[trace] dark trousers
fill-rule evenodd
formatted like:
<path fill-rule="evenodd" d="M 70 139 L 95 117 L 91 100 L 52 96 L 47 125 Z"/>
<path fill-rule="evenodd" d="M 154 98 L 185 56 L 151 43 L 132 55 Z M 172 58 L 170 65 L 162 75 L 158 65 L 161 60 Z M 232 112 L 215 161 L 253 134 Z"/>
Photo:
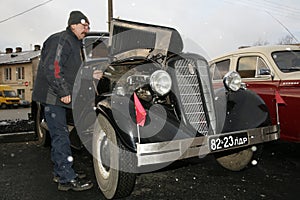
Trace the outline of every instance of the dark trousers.
<path fill-rule="evenodd" d="M 47 104 L 49 105 L 45 105 L 44 111 L 46 120 L 48 126 L 51 139 L 51 158 L 54 164 L 54 172 L 53 172 L 55 176 L 59 176 L 60 178 L 59 182 L 64 183 L 68 182 L 76 177 L 76 175 L 72 167 L 73 163 L 73 159 L 70 144 L 69 133 L 67 125 L 66 114 L 66 108 L 59 106 L 51 105 Z"/>

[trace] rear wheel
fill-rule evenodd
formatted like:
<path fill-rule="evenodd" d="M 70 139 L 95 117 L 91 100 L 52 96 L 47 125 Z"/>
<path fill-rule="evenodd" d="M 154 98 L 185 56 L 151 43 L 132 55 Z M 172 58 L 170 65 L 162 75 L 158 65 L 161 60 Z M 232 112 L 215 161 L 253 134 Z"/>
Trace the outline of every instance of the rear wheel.
<path fill-rule="evenodd" d="M 6 109 L 7 108 L 7 104 L 3 103 L 1 105 L 1 109 Z"/>
<path fill-rule="evenodd" d="M 35 130 L 37 137 L 37 144 L 41 146 L 49 146 L 50 144 L 50 136 L 48 130 L 47 124 L 45 120 L 44 115 L 43 106 L 39 103 L 37 101 L 33 110 L 35 110 L 33 114 L 34 118 L 35 126 Z"/>
<path fill-rule="evenodd" d="M 95 126 L 93 137 L 93 145 L 94 167 L 95 173 L 99 187 L 106 198 L 108 199 L 125 197 L 130 195 L 135 185 L 136 175 L 134 172 L 136 165 L 136 157 L 134 153 L 128 151 L 127 149 L 117 137 L 114 129 L 110 123 L 103 115 L 99 114 L 97 122 Z"/>

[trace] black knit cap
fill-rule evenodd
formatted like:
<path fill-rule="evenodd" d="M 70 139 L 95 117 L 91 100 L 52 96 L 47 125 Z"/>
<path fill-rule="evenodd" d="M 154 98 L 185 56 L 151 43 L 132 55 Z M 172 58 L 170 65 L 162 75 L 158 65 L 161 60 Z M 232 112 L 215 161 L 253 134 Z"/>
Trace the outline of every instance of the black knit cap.
<path fill-rule="evenodd" d="M 82 12 L 78 11 L 72 11 L 70 14 L 68 21 L 68 26 L 73 25 L 71 24 L 76 24 L 80 23 L 84 24 L 86 21 L 89 25 L 89 21 L 88 19 Z"/>

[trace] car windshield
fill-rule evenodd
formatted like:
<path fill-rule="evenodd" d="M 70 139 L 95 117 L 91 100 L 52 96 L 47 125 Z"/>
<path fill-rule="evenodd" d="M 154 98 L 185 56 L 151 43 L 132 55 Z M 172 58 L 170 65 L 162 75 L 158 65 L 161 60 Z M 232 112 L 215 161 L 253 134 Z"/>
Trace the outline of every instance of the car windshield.
<path fill-rule="evenodd" d="M 17 97 L 16 92 L 14 91 L 4 91 L 5 98 L 6 97 Z"/>
<path fill-rule="evenodd" d="M 97 58 L 104 58 L 108 57 L 108 46 L 107 48 L 108 38 L 105 36 L 89 36 L 84 39 L 85 51 L 85 59 L 87 60 Z"/>
<path fill-rule="evenodd" d="M 272 53 L 272 57 L 278 67 L 282 72 L 287 73 L 296 71 L 300 71 L 300 51 L 295 51 L 289 50 L 291 51 L 282 51 L 274 52 Z"/>

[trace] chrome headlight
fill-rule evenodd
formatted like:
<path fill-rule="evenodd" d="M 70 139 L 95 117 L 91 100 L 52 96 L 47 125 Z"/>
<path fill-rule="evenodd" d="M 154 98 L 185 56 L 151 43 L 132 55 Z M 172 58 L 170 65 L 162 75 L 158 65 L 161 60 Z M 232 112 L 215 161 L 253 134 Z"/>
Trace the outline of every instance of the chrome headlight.
<path fill-rule="evenodd" d="M 125 96 L 125 89 L 122 87 L 117 87 L 116 89 L 115 87 L 115 92 L 116 94 L 121 96 Z"/>
<path fill-rule="evenodd" d="M 170 75 L 165 71 L 163 70 L 156 70 L 150 77 L 150 85 L 153 91 L 157 93 L 162 96 L 166 94 L 171 90 L 172 82 Z"/>
<path fill-rule="evenodd" d="M 223 81 L 224 85 L 227 90 L 236 91 L 238 91 L 241 87 L 241 83 L 242 81 L 240 76 L 238 72 L 234 71 L 231 71 L 229 72 L 224 76 Z"/>

